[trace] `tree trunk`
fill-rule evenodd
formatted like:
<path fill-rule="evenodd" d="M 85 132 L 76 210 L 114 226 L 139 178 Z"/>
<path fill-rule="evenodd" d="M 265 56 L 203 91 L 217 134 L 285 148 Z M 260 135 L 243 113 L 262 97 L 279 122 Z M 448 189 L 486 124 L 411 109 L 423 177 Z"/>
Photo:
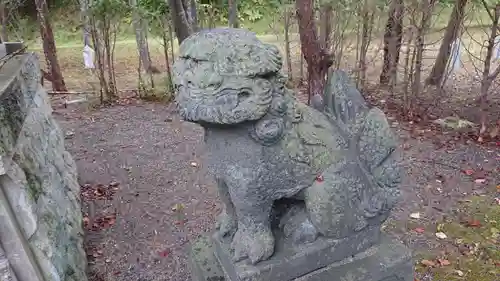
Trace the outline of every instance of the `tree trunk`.
<path fill-rule="evenodd" d="M 239 27 L 238 16 L 238 0 L 230 0 L 228 1 L 229 7 L 229 27 L 237 28 Z"/>
<path fill-rule="evenodd" d="M 40 26 L 40 31 L 43 42 L 43 47 L 48 69 L 50 73 L 52 80 L 52 87 L 54 91 L 67 91 L 66 87 L 57 58 L 57 52 L 54 37 L 51 25 L 48 16 L 48 9 L 47 5 L 46 0 L 35 0 L 36 10 L 37 8 L 38 19 Z"/>
<path fill-rule="evenodd" d="M 130 4 L 133 8 L 133 25 L 135 30 L 135 34 L 137 46 L 139 57 L 142 67 L 147 73 L 155 73 L 160 72 L 152 66 L 147 38 L 147 23 L 145 19 L 141 16 L 139 8 L 136 0 L 130 0 Z"/>
<path fill-rule="evenodd" d="M 333 62 L 332 57 L 322 47 L 318 39 L 316 26 L 314 19 L 314 0 L 296 0 L 296 5 L 299 28 L 299 32 L 301 44 L 301 49 L 305 60 L 307 64 L 308 78 L 308 104 L 310 104 L 311 97 L 318 95 L 322 96 L 326 80 L 327 73 L 329 68 Z"/>
<path fill-rule="evenodd" d="M 108 86 L 107 82 L 105 78 L 104 61 L 104 49 L 101 45 L 102 43 L 98 33 L 96 21 L 94 17 L 89 17 L 89 24 L 91 37 L 95 51 L 97 66 L 97 71 L 98 69 L 97 75 L 99 80 L 100 88 L 100 101 L 101 105 L 104 101 L 104 97 L 108 97 Z"/>
<path fill-rule="evenodd" d="M 443 79 L 446 69 L 453 43 L 457 38 L 459 34 L 460 28 L 465 15 L 464 10 L 468 1 L 469 0 L 456 0 L 454 7 L 447 26 L 445 34 L 433 67 L 429 76 L 427 79 L 426 84 L 435 86 L 440 85 Z"/>
<path fill-rule="evenodd" d="M 89 0 L 80 0 L 80 15 L 82 24 L 83 40 L 84 46 L 90 46 L 91 44 L 91 39 L 89 21 L 88 8 L 89 10 Z"/>
<path fill-rule="evenodd" d="M 293 82 L 293 73 L 291 55 L 290 36 L 291 14 L 290 9 L 286 6 L 284 13 L 284 28 L 285 50 L 285 56 L 287 65 L 288 75 L 288 79 Z"/>
<path fill-rule="evenodd" d="M 412 98 L 416 100 L 418 95 L 420 94 L 421 84 L 421 77 L 423 57 L 424 50 L 425 44 L 425 34 L 427 31 L 429 26 L 429 22 L 432 15 L 432 11 L 437 0 L 423 0 L 421 8 L 421 19 L 420 24 L 417 28 L 417 32 L 415 41 L 416 47 L 415 67 L 414 72 L 414 77 L 412 87 Z"/>
<path fill-rule="evenodd" d="M 163 41 L 164 53 L 166 67 L 168 83 L 168 86 L 171 87 L 173 86 L 172 79 L 172 77 L 170 65 L 170 60 L 168 51 L 169 47 L 167 33 L 168 32 L 172 35 L 166 27 L 170 25 L 169 20 L 165 17 L 163 20 L 163 24 L 162 37 Z"/>
<path fill-rule="evenodd" d="M 169 0 L 169 6 L 176 36 L 179 44 L 193 33 L 194 29 L 192 19 L 192 8 L 190 0 Z"/>
<path fill-rule="evenodd" d="M 199 30 L 198 23 L 198 15 L 197 11 L 196 0 L 190 0 L 190 9 L 191 15 L 190 20 L 193 31 L 194 32 L 198 31 Z"/>
<path fill-rule="evenodd" d="M 360 48 L 359 49 L 358 74 L 357 85 L 360 90 L 363 91 L 365 87 L 366 78 L 367 60 L 367 54 L 369 46 L 371 41 L 372 35 L 372 30 L 374 22 L 374 13 L 371 5 L 370 0 L 365 0 L 363 5 L 360 9 L 360 13 L 362 16 L 361 29 L 359 41 Z"/>
<path fill-rule="evenodd" d="M 2 1 L 0 4 L 0 43 L 2 42 L 6 42 L 8 41 L 7 24 L 8 24 L 6 4 Z"/>
<path fill-rule="evenodd" d="M 329 50 L 330 37 L 332 30 L 332 19 L 333 9 L 331 3 L 327 3 L 322 5 L 320 12 L 320 41 L 321 45 L 324 50 Z"/>
<path fill-rule="evenodd" d="M 403 0 L 392 0 L 384 36 L 384 61 L 380 78 L 380 84 L 394 87 L 397 81 L 397 69 L 399 62 L 400 53 L 402 38 L 403 17 L 404 9 L 404 4 Z"/>
<path fill-rule="evenodd" d="M 170 45 L 171 55 L 170 57 L 173 61 L 175 57 L 174 48 L 174 33 L 172 27 L 172 20 L 170 19 L 167 21 L 169 22 L 168 27 L 169 41 Z"/>
<path fill-rule="evenodd" d="M 492 21 L 491 31 L 488 40 L 485 59 L 484 61 L 482 77 L 480 92 L 479 103 L 481 114 L 481 129 L 480 134 L 485 133 L 482 131 L 486 130 L 487 117 L 488 93 L 493 81 L 497 78 L 500 73 L 500 66 L 498 66 L 492 73 L 491 68 L 491 63 L 495 46 L 495 40 L 498 35 L 500 16 L 500 4 L 495 4 L 494 11 L 493 15 L 488 9 L 490 9 L 485 5 L 487 10 L 489 14 L 493 16 Z"/>

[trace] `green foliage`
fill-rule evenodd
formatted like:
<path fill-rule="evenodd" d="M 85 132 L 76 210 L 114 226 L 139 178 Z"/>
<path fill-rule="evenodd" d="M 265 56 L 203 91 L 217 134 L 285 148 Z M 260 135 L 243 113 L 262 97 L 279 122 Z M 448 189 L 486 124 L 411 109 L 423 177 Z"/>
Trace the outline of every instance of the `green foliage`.
<path fill-rule="evenodd" d="M 294 8 L 296 0 L 238 0 L 238 14 L 240 25 L 258 33 L 268 33 L 275 20 L 279 19 L 285 7 Z M 64 42 L 80 40 L 81 36 L 81 25 L 79 13 L 80 7 L 79 0 L 48 0 L 55 35 L 58 42 Z M 121 24 L 117 30 L 119 38 L 129 38 L 133 32 L 131 8 L 128 0 L 93 0 L 89 1 L 92 5 L 89 12 L 94 15 L 97 20 L 111 22 L 117 26 Z M 16 3 L 22 7 L 16 10 L 19 16 L 10 24 L 13 36 L 25 40 L 35 40 L 38 36 L 38 28 L 36 24 L 36 13 L 27 15 L 32 9 L 32 0 L 4 0 L 8 3 Z M 164 0 L 138 0 L 138 11 L 142 17 L 148 20 L 149 31 L 154 37 L 163 35 L 165 18 L 170 19 L 168 1 Z M 207 27 L 207 18 L 215 25 L 228 25 L 229 5 L 228 0 L 196 0 L 200 22 L 200 26 Z M 336 19 L 342 21 L 357 15 L 364 1 L 342 0 L 315 0 L 316 9 L 320 9 L 323 4 L 332 4 Z M 387 10 L 391 0 L 376 0 L 378 10 L 383 11 Z M 456 0 L 439 0 L 440 4 L 447 7 L 449 11 Z M 485 11 L 479 0 L 468 0 L 472 3 L 477 3 L 478 10 Z M 496 0 L 485 0 L 490 4 L 494 4 Z M 445 19 L 442 24 L 447 24 Z"/>
<path fill-rule="evenodd" d="M 108 19 L 106 20 L 118 19 L 122 17 L 130 12 L 130 8 L 127 2 L 123 0 L 93 0 L 90 5 L 89 10 L 89 14 L 93 16 L 98 19 Z"/>
<path fill-rule="evenodd" d="M 269 15 L 278 10 L 281 5 L 283 1 L 275 0 L 246 0 L 241 2 L 239 6 L 239 16 L 244 20 L 252 22 L 263 19 L 265 16 Z"/>
<path fill-rule="evenodd" d="M 152 16 L 156 17 L 168 14 L 169 10 L 168 6 L 165 0 L 138 0 L 138 4 L 142 12 L 145 16 Z"/>

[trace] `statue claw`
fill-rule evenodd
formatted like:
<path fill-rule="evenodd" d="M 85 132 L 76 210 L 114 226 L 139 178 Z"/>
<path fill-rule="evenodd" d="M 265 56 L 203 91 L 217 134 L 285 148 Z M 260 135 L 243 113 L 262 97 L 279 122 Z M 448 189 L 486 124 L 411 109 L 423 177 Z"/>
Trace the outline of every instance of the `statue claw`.
<path fill-rule="evenodd" d="M 218 230 L 219 236 L 224 237 L 233 233 L 237 230 L 237 221 L 235 217 L 231 215 L 230 215 L 225 211 L 224 211 L 218 216 L 217 220 L 216 227 Z"/>
<path fill-rule="evenodd" d="M 248 257 L 253 265 L 263 260 L 267 260 L 273 254 L 274 250 L 274 244 L 275 242 L 274 237 L 271 231 L 263 229 L 250 231 L 248 230 L 244 231 L 239 228 L 236 233 L 232 242 L 231 247 L 234 251 L 233 259 L 235 262 L 240 261 Z"/>

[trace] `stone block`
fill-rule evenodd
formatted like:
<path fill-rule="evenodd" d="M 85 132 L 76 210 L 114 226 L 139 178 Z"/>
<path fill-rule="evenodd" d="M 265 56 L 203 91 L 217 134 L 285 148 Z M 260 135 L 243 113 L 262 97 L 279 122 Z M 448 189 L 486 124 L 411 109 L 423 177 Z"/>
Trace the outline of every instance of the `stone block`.
<path fill-rule="evenodd" d="M 352 257 L 331 264 L 294 280 L 297 281 L 414 281 L 414 272 L 411 251 L 403 245 L 386 237 L 383 237 L 380 244 L 372 247 Z"/>
<path fill-rule="evenodd" d="M 370 228 L 365 231 L 354 234 L 350 237 L 342 239 L 331 239 L 324 237 L 319 237 L 314 243 L 294 245 L 290 239 L 284 239 L 282 234 L 278 231 L 275 231 L 276 242 L 275 253 L 272 257 L 253 266 L 247 259 L 233 264 L 231 260 L 232 253 L 229 249 L 230 245 L 229 239 L 221 239 L 214 237 L 216 248 L 216 255 L 222 265 L 224 270 L 232 280 L 250 281 L 285 280 L 290 280 L 301 276 L 308 272 L 327 266 L 332 263 L 354 255 L 366 249 L 379 242 L 380 232 L 379 228 Z"/>
<path fill-rule="evenodd" d="M 190 257 L 190 262 L 192 277 L 192 281 L 225 281 L 226 279 L 223 271 L 220 264 L 217 259 L 215 255 L 215 246 L 211 238 L 206 236 L 202 236 L 196 240 L 191 247 Z"/>
<path fill-rule="evenodd" d="M 291 245 L 281 239 L 277 240 L 277 254 L 265 261 L 252 266 L 247 260 L 233 263 L 230 258 L 227 241 L 219 239 L 215 236 L 211 238 L 201 237 L 194 243 L 191 254 L 192 281 L 201 281 L 313 281 L 413 281 L 413 266 L 411 258 L 411 252 L 401 243 L 393 241 L 384 235 L 379 234 L 373 230 L 373 239 L 365 233 L 356 237 L 350 237 L 349 241 L 320 239 L 309 245 L 304 245 L 300 248 L 288 249 L 282 248 Z M 361 252 L 355 252 L 356 245 L 361 248 Z M 373 246 L 375 239 L 379 242 Z"/>

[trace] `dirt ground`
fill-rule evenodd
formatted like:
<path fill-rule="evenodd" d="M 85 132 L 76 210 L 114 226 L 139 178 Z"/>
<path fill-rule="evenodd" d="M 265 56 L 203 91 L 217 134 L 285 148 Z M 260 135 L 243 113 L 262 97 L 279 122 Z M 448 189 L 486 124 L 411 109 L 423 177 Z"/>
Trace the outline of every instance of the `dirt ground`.
<path fill-rule="evenodd" d="M 176 114 L 174 106 L 133 100 L 131 104 L 114 106 L 88 111 L 73 105 L 63 109 L 59 102 L 54 102 L 55 114 L 67 136 L 66 145 L 78 164 L 87 231 L 86 246 L 89 257 L 89 269 L 92 281 L 138 281 L 169 280 L 174 281 L 191 280 L 185 259 L 189 242 L 197 236 L 212 230 L 214 219 L 220 208 L 213 181 L 207 174 L 203 166 L 202 129 L 196 125 L 181 121 Z M 484 196 L 488 202 L 495 205 L 495 187 L 500 181 L 500 146 L 479 146 L 469 141 L 445 135 L 407 123 L 400 123 L 390 116 L 395 131 L 400 137 L 408 174 L 402 186 L 402 199 L 384 229 L 413 249 L 428 252 L 442 249 L 443 243 L 434 236 L 435 230 L 429 229 L 429 233 L 416 233 L 411 229 L 421 224 L 427 227 L 446 218 L 459 201 L 472 195 Z M 185 207 L 185 226 L 175 224 L 179 219 L 173 209 L 178 203 Z M 421 280 L 434 280 L 431 275 L 422 273 Z M 418 220 L 410 218 L 410 214 L 418 212 L 420 216 Z M 474 174 L 463 171 L 473 170 Z"/>
<path fill-rule="evenodd" d="M 196 236 L 211 231 L 215 217 L 221 208 L 212 179 L 207 175 L 203 163 L 202 129 L 198 126 L 179 120 L 173 105 L 132 100 L 127 104 L 91 109 L 83 105 L 69 105 L 67 109 L 61 106 L 61 98 L 76 99 L 77 95 L 54 97 L 55 116 L 67 133 L 66 145 L 77 162 L 82 190 L 84 221 L 87 229 L 86 243 L 91 281 L 177 281 L 190 280 L 186 259 L 187 246 Z M 419 104 L 414 120 L 401 121 L 401 109 L 393 106 L 391 100 L 401 100 L 401 96 L 388 97 L 387 90 L 369 89 L 369 100 L 386 111 L 400 140 L 408 173 L 403 184 L 401 201 L 384 227 L 386 231 L 416 251 L 416 264 L 422 253 L 443 257 L 443 251 L 454 247 L 452 239 L 437 239 L 435 235 L 448 220 L 459 222 L 460 203 L 468 200 L 472 197 L 480 197 L 484 205 L 499 206 L 500 194 L 496 186 L 500 184 L 500 138 L 492 139 L 480 145 L 467 135 L 446 133 L 422 121 L 420 113 L 432 119 L 456 114 L 477 124 L 479 120 L 478 111 L 472 100 L 477 97 L 479 84 L 466 57 L 463 62 L 464 68 L 452 78 L 439 99 L 435 99 L 435 92 L 426 88 L 420 100 L 430 97 L 432 105 Z M 59 59 L 69 91 L 95 90 L 99 85 L 90 72 L 83 71 L 81 45 L 58 47 Z M 134 41 L 118 43 L 115 57 L 116 78 L 120 90 L 136 89 L 138 61 Z M 374 46 L 368 62 L 367 80 L 377 82 L 380 71 L 380 47 Z M 150 45 L 152 58 L 158 68 L 164 71 L 166 66 L 161 45 L 153 40 Z M 500 117 L 500 96 L 491 94 L 489 121 L 494 122 Z M 447 277 L 443 279 L 436 278 L 431 268 L 420 268 L 416 280 L 422 281 L 455 280 Z M 298 42 L 293 42 L 293 69 L 298 73 L 299 65 Z M 465 275 L 457 280 L 468 280 L 474 273 L 453 264 L 453 269 L 462 269 Z M 180 218 L 175 210 L 180 204 L 184 207 L 185 218 Z M 156 86 L 164 84 L 164 73 L 155 77 Z M 425 59 L 423 74 L 429 71 L 432 60 Z M 267 36 L 264 41 L 283 45 L 273 36 Z M 500 85 L 496 82 L 491 92 L 496 93 Z M 497 260 L 500 265 L 500 250 L 496 247 Z M 435 56 L 432 52 L 426 52 L 426 59 Z M 185 225 L 177 224 L 179 220 L 185 221 Z M 418 213 L 419 219 L 410 218 Z M 496 280 L 485 277 L 482 281 Z M 500 229 L 497 223 L 491 228 Z"/>

